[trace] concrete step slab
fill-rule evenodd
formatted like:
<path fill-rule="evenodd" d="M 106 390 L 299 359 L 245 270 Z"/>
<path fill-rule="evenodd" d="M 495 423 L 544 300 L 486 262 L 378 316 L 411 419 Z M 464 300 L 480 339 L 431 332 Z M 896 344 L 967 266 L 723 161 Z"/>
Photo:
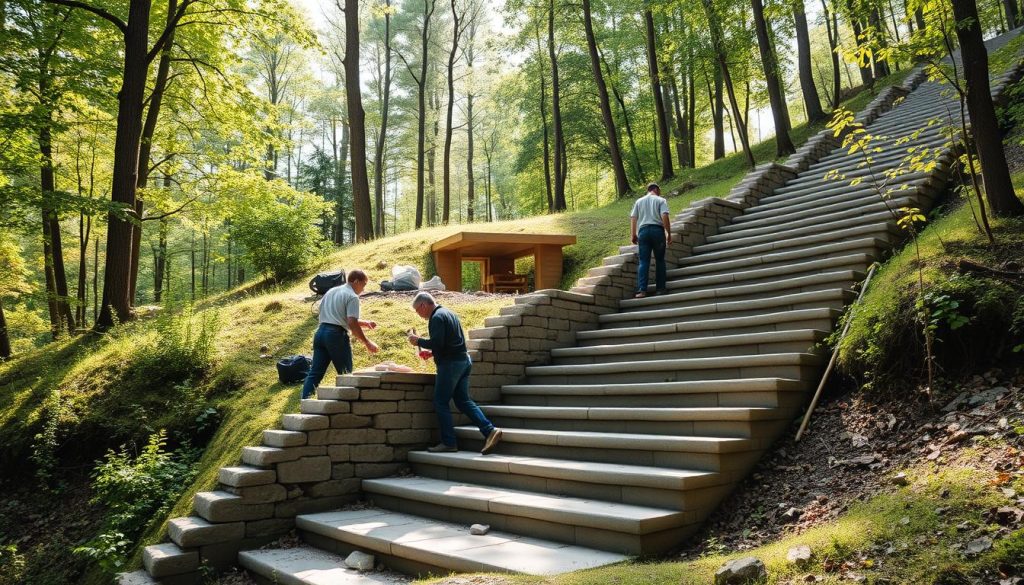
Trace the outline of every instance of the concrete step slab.
<path fill-rule="evenodd" d="M 493 530 L 485 536 L 471 536 L 466 526 L 377 509 L 330 512 L 296 517 L 297 526 L 304 532 L 391 557 L 411 560 L 425 567 L 434 567 L 448 571 L 522 573 L 537 575 L 553 575 L 603 566 L 627 560 L 628 556 Z"/>
<path fill-rule="evenodd" d="M 790 263 L 771 267 L 748 270 L 740 270 L 704 276 L 693 276 L 667 281 L 667 291 L 681 291 L 718 285 L 767 283 L 776 279 L 819 274 L 827 271 L 846 270 L 863 271 L 875 260 L 873 255 L 861 252 L 833 257 L 819 258 L 807 261 Z"/>
<path fill-rule="evenodd" d="M 577 332 L 577 347 L 588 347 L 598 345 L 610 345 L 618 343 L 635 343 L 669 341 L 674 341 L 736 334 L 807 329 L 830 330 L 832 324 L 841 312 L 835 309 L 821 308 L 775 312 L 743 317 L 729 317 L 667 324 L 581 331 Z"/>
<path fill-rule="evenodd" d="M 833 289 L 820 291 L 785 294 L 756 300 L 728 301 L 678 308 L 662 308 L 603 315 L 598 318 L 603 329 L 709 320 L 718 317 L 737 317 L 811 308 L 828 308 L 841 309 L 855 296 L 851 291 L 844 289 Z"/>
<path fill-rule="evenodd" d="M 782 294 L 839 288 L 847 288 L 863 279 L 864 273 L 852 270 L 839 270 L 793 277 L 782 277 L 765 282 L 749 284 L 740 284 L 693 290 L 686 290 L 641 298 L 625 299 L 619 302 L 622 313 L 662 308 L 684 307 L 705 304 L 712 300 L 727 302 L 748 299 L 759 299 Z"/>
<path fill-rule="evenodd" d="M 732 219 L 736 223 L 776 216 L 785 216 L 795 212 L 851 200 L 867 201 L 880 199 L 876 186 L 869 183 L 851 185 L 848 181 L 837 180 L 817 185 L 795 187 L 774 197 L 773 201 L 763 201 L 747 210 L 744 214 Z M 895 197 L 907 195 L 922 185 L 945 180 L 948 175 L 941 173 L 928 173 L 919 172 L 904 174 L 887 181 L 883 187 L 883 192 L 891 197 Z"/>
<path fill-rule="evenodd" d="M 889 246 L 889 239 L 869 237 L 853 238 L 836 242 L 824 242 L 791 250 L 777 251 L 704 263 L 685 262 L 683 258 L 678 261 L 682 266 L 667 271 L 667 277 L 672 280 L 685 277 L 723 275 L 758 268 L 772 268 L 786 266 L 798 262 L 825 259 L 855 253 L 865 253 L 876 257 Z"/>
<path fill-rule="evenodd" d="M 776 354 L 730 356 L 702 358 L 599 363 L 575 365 L 528 366 L 525 373 L 530 383 L 549 384 L 593 383 L 602 382 L 611 383 L 632 381 L 641 382 L 665 382 L 764 377 L 772 375 L 783 377 L 801 379 L 816 371 L 822 360 L 819 355 L 808 353 L 780 353 Z"/>
<path fill-rule="evenodd" d="M 824 330 L 802 329 L 725 335 L 690 339 L 564 348 L 552 354 L 552 365 L 575 365 L 616 362 L 718 357 L 725 356 L 808 352 L 828 335 Z"/>
<path fill-rule="evenodd" d="M 371 498 L 383 495 L 446 507 L 453 507 L 501 515 L 513 515 L 556 523 L 634 535 L 649 533 L 682 526 L 688 523 L 686 514 L 681 511 L 543 494 L 532 492 L 461 483 L 413 476 L 409 477 L 364 480 L 364 490 Z"/>
<path fill-rule="evenodd" d="M 871 237 L 887 241 L 897 240 L 904 235 L 893 223 L 875 223 L 827 232 L 795 237 L 781 236 L 776 240 L 748 246 L 739 246 L 723 250 L 705 251 L 694 249 L 695 255 L 680 259 L 678 263 L 684 266 L 713 261 L 758 256 L 777 251 L 811 248 L 821 245 L 848 239 L 859 239 Z"/>
<path fill-rule="evenodd" d="M 269 582 L 282 585 L 394 585 L 396 580 L 386 575 L 376 574 L 372 572 L 362 573 L 345 565 L 345 558 L 311 546 L 299 546 L 293 548 L 244 551 L 239 553 L 239 565 Z"/>
<path fill-rule="evenodd" d="M 756 220 L 728 224 L 720 228 L 720 233 L 733 233 L 752 229 L 775 229 L 785 227 L 788 223 L 800 221 L 815 221 L 819 214 L 833 217 L 833 214 L 856 212 L 867 209 L 871 212 L 886 208 L 886 202 L 880 201 L 875 198 L 875 200 L 846 200 L 801 211 L 791 212 L 781 216 L 771 216 Z M 898 197 L 891 200 L 893 206 L 916 203 L 922 199 L 922 195 L 916 192 L 904 197 Z"/>
<path fill-rule="evenodd" d="M 902 197 L 885 201 L 870 202 L 866 204 L 834 211 L 822 210 L 818 216 L 785 219 L 779 218 L 772 222 L 760 225 L 740 224 L 733 230 L 720 230 L 719 234 L 707 238 L 707 243 L 714 243 L 727 240 L 733 237 L 748 237 L 784 233 L 797 229 L 810 226 L 850 220 L 879 213 L 888 213 L 891 218 L 894 212 L 898 218 L 900 208 L 914 204 L 915 199 L 910 197 Z"/>

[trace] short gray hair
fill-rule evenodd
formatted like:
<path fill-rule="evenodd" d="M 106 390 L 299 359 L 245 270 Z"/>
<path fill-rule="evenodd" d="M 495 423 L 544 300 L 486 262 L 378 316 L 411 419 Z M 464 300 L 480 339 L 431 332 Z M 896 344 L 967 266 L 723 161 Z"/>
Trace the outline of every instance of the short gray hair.
<path fill-rule="evenodd" d="M 417 293 L 412 302 L 412 307 L 415 309 L 421 305 L 428 304 L 435 307 L 436 303 L 435 298 L 428 292 L 420 291 L 422 292 Z"/>

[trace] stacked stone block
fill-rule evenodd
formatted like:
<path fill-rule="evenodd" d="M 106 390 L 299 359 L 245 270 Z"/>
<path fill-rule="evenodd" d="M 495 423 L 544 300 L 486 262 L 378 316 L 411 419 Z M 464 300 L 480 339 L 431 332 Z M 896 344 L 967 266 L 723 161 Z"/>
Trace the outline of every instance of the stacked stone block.
<path fill-rule="evenodd" d="M 217 490 L 195 494 L 192 516 L 169 520 L 168 532 L 171 542 L 145 548 L 144 565 L 150 576 L 170 585 L 201 583 L 201 566 L 224 569 L 235 565 L 238 551 L 260 547 L 293 529 L 295 515 L 336 509 L 359 498 L 362 479 L 386 477 L 402 471 L 410 451 L 423 449 L 436 439 L 436 420 L 432 403 L 434 374 L 404 373 L 381 373 L 374 375 L 338 376 L 337 385 L 320 387 L 317 399 L 302 400 L 300 413 L 283 415 L 280 429 L 263 431 L 262 445 L 242 448 L 241 465 L 219 469 Z"/>

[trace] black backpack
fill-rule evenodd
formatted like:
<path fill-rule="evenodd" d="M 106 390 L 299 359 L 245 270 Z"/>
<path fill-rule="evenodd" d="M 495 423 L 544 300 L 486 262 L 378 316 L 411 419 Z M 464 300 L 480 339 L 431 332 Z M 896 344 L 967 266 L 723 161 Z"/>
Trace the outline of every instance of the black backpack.
<path fill-rule="evenodd" d="M 277 363 L 277 368 L 280 382 L 286 384 L 294 383 L 304 381 L 307 375 L 311 365 L 311 361 L 310 357 L 303 355 L 292 355 L 280 359 Z"/>
<path fill-rule="evenodd" d="M 343 269 L 338 271 L 319 273 L 310 280 L 309 285 L 310 289 L 315 293 L 322 296 L 330 289 L 345 284 L 346 280 L 346 274 Z"/>

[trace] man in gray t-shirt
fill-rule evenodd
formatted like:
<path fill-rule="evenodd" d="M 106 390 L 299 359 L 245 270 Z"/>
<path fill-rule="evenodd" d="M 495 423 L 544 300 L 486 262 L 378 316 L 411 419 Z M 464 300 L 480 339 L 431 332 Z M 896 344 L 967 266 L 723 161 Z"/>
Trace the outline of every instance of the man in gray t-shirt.
<path fill-rule="evenodd" d="M 373 329 L 377 326 L 374 321 L 361 320 L 359 296 L 366 286 L 368 279 L 364 271 L 356 269 L 347 274 L 347 284 L 330 289 L 324 296 L 320 304 L 319 319 L 320 324 L 313 338 L 313 357 L 311 366 L 304 383 L 301 398 L 306 399 L 312 397 L 316 388 L 323 379 L 328 365 L 333 363 L 339 375 L 352 372 L 353 364 L 350 335 L 362 342 L 370 354 L 377 353 L 379 347 L 364 335 L 362 328 Z"/>
<path fill-rule="evenodd" d="M 660 196 L 660 187 L 652 182 L 647 189 L 647 194 L 636 201 L 630 214 L 631 220 L 631 241 L 639 247 L 638 253 L 639 257 L 637 293 L 633 296 L 640 298 L 647 296 L 650 262 L 650 256 L 653 251 L 655 259 L 656 285 L 656 294 L 666 293 L 667 280 L 665 260 L 666 246 L 672 244 L 672 238 L 670 226 L 669 207 L 666 199 Z"/>

